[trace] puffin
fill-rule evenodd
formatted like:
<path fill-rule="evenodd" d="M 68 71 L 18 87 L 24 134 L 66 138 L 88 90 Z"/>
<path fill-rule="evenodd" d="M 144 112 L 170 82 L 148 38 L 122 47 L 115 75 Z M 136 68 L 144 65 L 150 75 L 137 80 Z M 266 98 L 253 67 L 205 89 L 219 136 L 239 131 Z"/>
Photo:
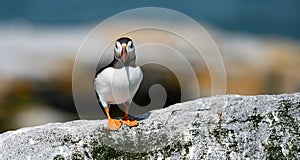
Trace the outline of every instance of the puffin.
<path fill-rule="evenodd" d="M 94 82 L 94 86 L 96 93 L 98 101 L 102 109 L 105 113 L 108 121 L 108 126 L 109 130 L 118 130 L 122 124 L 132 127 L 138 126 L 138 121 L 134 119 L 129 118 L 129 110 L 132 100 L 140 85 L 143 78 L 143 73 L 140 67 L 136 65 L 136 60 L 135 47 L 132 40 L 127 37 L 121 37 L 115 41 L 114 50 L 113 61 L 106 66 L 100 69 L 96 72 Z M 109 112 L 110 104 L 118 104 L 118 106 L 125 107 L 125 113 L 122 119 L 115 119 L 111 117 Z"/>

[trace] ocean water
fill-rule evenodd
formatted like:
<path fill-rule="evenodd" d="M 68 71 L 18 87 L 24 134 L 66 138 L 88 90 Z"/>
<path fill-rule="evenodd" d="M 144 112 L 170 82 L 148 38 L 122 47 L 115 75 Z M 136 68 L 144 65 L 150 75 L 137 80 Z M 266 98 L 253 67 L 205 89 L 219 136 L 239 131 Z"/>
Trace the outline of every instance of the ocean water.
<path fill-rule="evenodd" d="M 10 23 L 16 20 L 23 20 L 36 25 L 49 26 L 65 25 L 70 26 L 79 25 L 83 25 L 91 23 L 97 23 L 113 15 L 126 10 L 141 7 L 161 7 L 173 9 L 183 13 L 193 18 L 198 21 L 207 23 L 226 30 L 233 31 L 239 31 L 267 35 L 283 36 L 300 39 L 300 0 L 263 0 L 265 1 L 257 0 L 248 1 L 232 0 L 212 0 L 190 1 L 172 0 L 174 1 L 159 0 L 141 0 L 123 1 L 113 0 L 107 1 L 91 0 L 87 1 L 83 0 L 67 0 L 61 1 L 41 0 L 28 0 L 24 1 L 12 0 L 3 0 L 0 6 L 0 23 Z"/>
<path fill-rule="evenodd" d="M 159 1 L 149 0 L 133 0 L 129 3 L 115 0 L 108 1 L 90 0 L 88 2 L 83 0 L 66 0 L 62 1 L 38 0 L 28 0 L 24 1 L 10 0 L 1 1 L 0 10 L 0 73 L 4 74 L 8 76 L 33 74 L 31 76 L 39 76 L 48 75 L 48 70 L 44 69 L 50 66 L 59 59 L 65 56 L 71 59 L 75 59 L 77 51 L 85 37 L 93 27 L 94 25 L 111 16 L 123 11 L 140 7 L 161 7 L 173 9 L 189 16 L 203 24 L 208 24 L 208 26 L 214 26 L 224 31 L 244 32 L 259 36 L 263 35 L 296 39 L 297 42 L 300 38 L 300 1 L 294 0 L 281 1 L 273 0 L 267 0 L 263 1 L 257 0 L 248 1 L 232 0 L 222 0 L 217 1 L 213 0 L 187 1 L 183 2 L 179 0 L 167 1 L 163 0 Z M 254 50 L 260 50 L 262 44 L 253 46 L 247 42 L 243 42 L 250 48 L 251 56 L 261 52 L 251 52 Z M 242 45 L 242 51 L 245 47 L 242 40 L 237 40 L 229 48 L 235 49 Z M 129 20 L 135 20 L 142 17 L 138 15 L 135 17 L 128 17 Z M 181 23 L 174 16 L 170 21 Z M 261 43 L 260 38 L 255 38 L 257 43 Z M 226 42 L 233 42 L 227 36 Z"/>

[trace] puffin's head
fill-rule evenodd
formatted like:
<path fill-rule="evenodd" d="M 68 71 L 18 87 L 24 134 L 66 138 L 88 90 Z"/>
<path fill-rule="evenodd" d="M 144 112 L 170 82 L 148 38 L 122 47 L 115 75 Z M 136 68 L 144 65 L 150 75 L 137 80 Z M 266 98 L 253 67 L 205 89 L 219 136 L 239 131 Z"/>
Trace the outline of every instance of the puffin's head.
<path fill-rule="evenodd" d="M 116 59 L 120 61 L 124 64 L 126 63 L 130 63 L 133 60 L 135 60 L 135 48 L 131 39 L 127 37 L 122 37 L 117 40 L 116 40 L 115 44 L 114 53 Z"/>

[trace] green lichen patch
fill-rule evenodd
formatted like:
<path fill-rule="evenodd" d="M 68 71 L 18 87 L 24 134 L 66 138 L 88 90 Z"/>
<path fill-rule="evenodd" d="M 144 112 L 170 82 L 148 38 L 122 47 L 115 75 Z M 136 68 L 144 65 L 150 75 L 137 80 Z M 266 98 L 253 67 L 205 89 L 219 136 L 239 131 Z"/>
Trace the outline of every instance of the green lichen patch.
<path fill-rule="evenodd" d="M 293 103 L 289 100 L 282 100 L 278 102 L 279 104 L 279 108 L 275 111 L 274 115 L 270 113 L 268 117 L 274 118 L 272 120 L 272 127 L 270 135 L 268 138 L 268 145 L 266 146 L 267 154 L 267 158 L 270 159 L 299 159 L 300 144 L 299 121 L 298 121 L 288 113 L 296 111 L 300 108 L 299 102 L 295 103 Z M 276 116 L 276 121 L 275 119 Z"/>
<path fill-rule="evenodd" d="M 164 128 L 160 128 L 164 126 L 157 125 L 157 128 L 149 128 L 142 130 L 139 128 L 135 128 L 135 130 L 128 129 L 120 132 L 112 132 L 104 128 L 100 129 L 102 131 L 98 131 L 94 134 L 96 134 L 98 138 L 102 143 L 114 148 L 118 150 L 124 150 L 130 152 L 145 152 L 151 150 L 160 148 L 170 143 L 170 135 L 167 134 L 170 132 L 169 129 Z M 128 147 L 128 146 L 132 146 L 133 147 Z"/>
<path fill-rule="evenodd" d="M 231 147 L 229 148 L 235 147 L 237 146 L 237 142 L 233 139 L 235 138 L 234 135 L 234 130 L 229 129 L 225 128 L 217 128 L 212 131 L 212 135 L 216 138 L 217 142 L 223 146 L 225 145 L 223 144 L 227 142 L 225 141 L 230 141 L 228 146 Z M 230 140 L 231 139 L 233 140 Z"/>
<path fill-rule="evenodd" d="M 264 117 L 257 113 L 257 108 L 254 108 L 253 111 L 253 113 L 245 119 L 243 120 L 236 119 L 236 118 L 230 121 L 229 124 L 232 123 L 244 123 L 251 122 L 253 125 L 253 127 L 248 129 L 253 130 L 254 130 L 258 129 L 259 125 L 259 123 L 261 123 L 263 121 Z"/>
<path fill-rule="evenodd" d="M 131 153 L 118 150 L 102 144 L 98 140 L 94 140 L 91 144 L 92 150 L 92 158 L 95 159 L 112 159 L 123 160 L 140 159 L 144 159 L 155 158 L 153 159 L 161 158 L 165 158 L 169 157 L 173 154 L 178 153 L 184 150 L 185 151 L 185 155 L 181 155 L 181 156 L 185 156 L 190 153 L 189 148 L 193 145 L 190 141 L 186 143 L 180 142 L 182 141 L 177 141 L 162 148 L 157 150 L 148 152 L 140 153 Z"/>
<path fill-rule="evenodd" d="M 63 154 L 55 156 L 54 160 L 67 159 L 104 159 L 141 159 L 147 159 L 151 158 L 153 159 L 170 157 L 176 154 L 184 158 L 190 153 L 190 147 L 192 146 L 192 142 L 190 141 L 185 142 L 182 135 L 178 135 L 173 139 L 169 139 L 167 144 L 163 145 L 162 141 L 166 141 L 168 135 L 160 133 L 158 134 L 154 134 L 155 132 L 144 135 L 137 128 L 135 131 L 134 139 L 132 139 L 132 135 L 126 132 L 122 133 L 118 133 L 118 137 L 114 138 L 113 139 L 115 132 L 107 131 L 100 127 L 98 131 L 97 129 L 94 134 L 90 140 L 84 142 L 75 138 L 70 135 L 65 135 L 63 139 L 62 146 L 68 146 L 69 150 Z M 140 151 L 136 150 L 131 150 L 130 148 L 134 149 L 135 148 L 143 147 L 144 146 L 146 150 Z M 110 145 L 113 140 L 116 144 Z M 127 147 L 125 151 L 123 148 Z M 117 143 L 120 146 L 116 146 Z"/>
<path fill-rule="evenodd" d="M 58 155 L 54 157 L 53 160 L 65 160 L 65 159 L 62 155 Z"/>

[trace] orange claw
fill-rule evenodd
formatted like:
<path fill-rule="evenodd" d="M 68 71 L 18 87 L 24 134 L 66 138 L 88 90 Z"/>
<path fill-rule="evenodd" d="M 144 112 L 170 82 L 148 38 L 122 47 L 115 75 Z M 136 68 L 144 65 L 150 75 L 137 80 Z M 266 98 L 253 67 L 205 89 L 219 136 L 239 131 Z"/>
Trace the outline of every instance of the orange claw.
<path fill-rule="evenodd" d="M 110 116 L 109 112 L 109 108 L 105 108 L 105 110 L 108 120 L 108 128 L 111 130 L 118 130 L 121 126 L 122 125 L 120 121 L 121 120 L 112 119 Z"/>
<path fill-rule="evenodd" d="M 129 119 L 128 117 L 129 107 L 127 104 L 125 110 L 125 115 L 124 116 L 121 120 L 121 122 L 127 125 L 127 126 L 134 127 L 138 125 L 138 121 L 133 119 Z"/>
<path fill-rule="evenodd" d="M 113 119 L 109 118 L 108 121 L 108 128 L 111 130 L 118 130 L 121 126 L 122 125 L 120 121 L 120 120 Z"/>
<path fill-rule="evenodd" d="M 138 121 L 136 120 L 125 118 L 124 118 L 120 121 L 123 121 L 121 122 L 127 125 L 127 126 L 134 127 L 138 125 Z"/>

